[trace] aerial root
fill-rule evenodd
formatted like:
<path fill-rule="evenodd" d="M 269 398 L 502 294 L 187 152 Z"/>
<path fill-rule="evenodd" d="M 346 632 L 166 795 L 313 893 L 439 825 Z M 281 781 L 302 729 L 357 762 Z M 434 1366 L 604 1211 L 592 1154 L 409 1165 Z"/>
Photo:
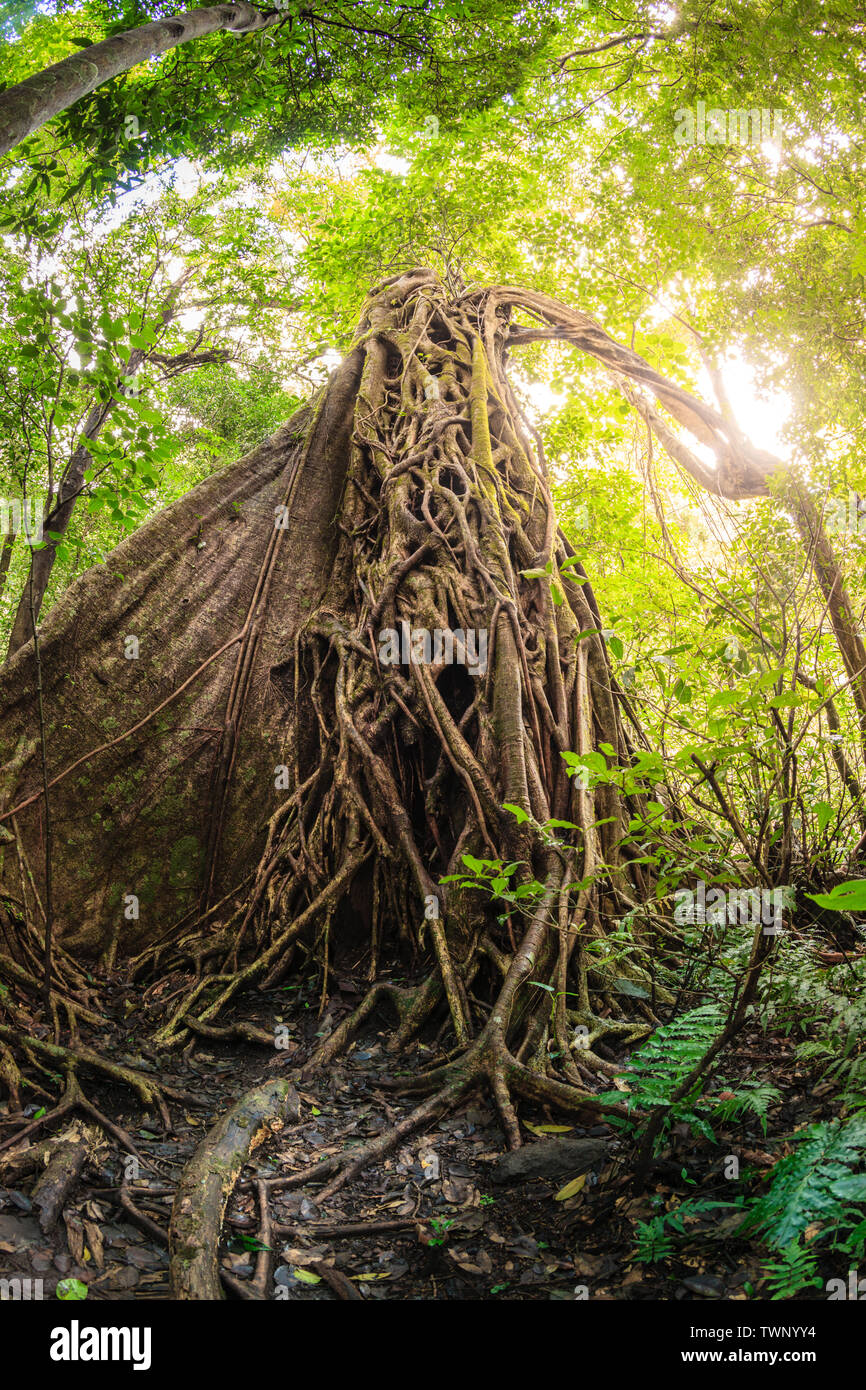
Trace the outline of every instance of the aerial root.
<path fill-rule="evenodd" d="M 488 1084 L 510 1149 L 521 1145 L 518 1116 L 512 1098 L 514 1094 L 583 1116 L 625 1115 L 623 1105 L 606 1103 L 572 1085 L 537 1073 L 517 1062 L 508 1051 L 499 1032 L 487 1028 L 460 1057 L 427 1075 L 427 1083 L 443 1082 L 407 1115 L 361 1147 L 330 1157 L 289 1176 L 256 1180 L 260 1246 L 269 1247 L 273 1235 L 291 1234 L 291 1229 L 271 1222 L 268 1203 L 272 1193 L 324 1182 L 316 1194 L 316 1202 L 327 1202 L 368 1167 L 457 1105 L 471 1089 Z M 215 1126 L 183 1173 L 172 1216 L 172 1282 L 176 1297 L 220 1298 L 220 1281 L 239 1298 L 266 1299 L 270 1267 L 270 1250 L 259 1249 L 254 1279 L 246 1283 L 217 1268 L 222 1216 L 232 1189 L 254 1141 L 254 1131 L 262 1128 L 291 1086 L 289 1082 L 271 1082 L 248 1095 Z M 381 1000 L 391 997 L 394 985 L 371 988 L 360 1006 L 311 1058 L 318 1068 L 331 1059 Z M 340 1298 L 354 1298 L 356 1294 L 333 1277 L 330 1265 L 318 1272 Z M 400 991 L 408 996 L 418 991 Z"/>
<path fill-rule="evenodd" d="M 240 969 L 207 976 L 197 981 L 184 995 L 168 1021 L 157 1031 L 152 1040 L 156 1047 L 171 1048 L 187 1042 L 189 1033 L 194 1030 L 195 1024 L 213 1026 L 213 1021 L 240 989 L 252 984 L 264 975 L 264 987 L 268 986 L 272 976 L 280 967 L 287 952 L 320 914 L 342 896 L 362 863 L 369 857 L 370 847 L 366 844 L 349 853 L 341 867 L 311 902 L 278 934 L 267 948 L 259 952 L 250 963 Z M 191 1015 L 191 1010 L 200 997 L 215 985 L 223 985 L 219 993 L 195 1019 Z M 260 1034 L 249 1039 L 263 1042 L 264 1035 Z M 268 1037 L 268 1045 L 272 1045 L 274 1038 Z"/>
<path fill-rule="evenodd" d="M 256 1043 L 269 1048 L 274 1047 L 274 1035 L 248 1022 L 241 1021 L 225 1026 L 217 1026 L 204 1023 L 197 1019 L 186 1016 L 185 1025 L 196 1035 L 216 1040 L 235 1040 Z"/>
<path fill-rule="evenodd" d="M 85 1114 L 116 1140 L 126 1152 L 135 1156 L 141 1161 L 145 1161 L 129 1133 L 102 1113 L 83 1093 L 73 1065 L 66 1066 L 66 1080 L 62 1095 L 58 1103 L 43 1115 L 33 1120 L 8 1138 L 0 1143 L 0 1153 L 13 1149 L 24 1141 L 76 1110 Z"/>
<path fill-rule="evenodd" d="M 304 1186 L 312 1182 L 330 1180 L 317 1195 L 317 1200 L 327 1200 L 361 1172 L 431 1120 L 439 1117 L 459 1102 L 468 1091 L 479 1085 L 489 1084 L 509 1147 L 518 1147 L 521 1142 L 518 1119 L 511 1095 L 515 1093 L 538 1103 L 554 1105 L 575 1114 L 591 1115 L 595 1120 L 611 1114 L 623 1117 L 626 1113 L 624 1105 L 602 1101 L 591 1093 L 533 1071 L 517 1062 L 508 1051 L 499 1033 L 488 1029 L 460 1056 L 400 1089 L 404 1093 L 426 1089 L 433 1092 L 404 1118 L 364 1145 L 352 1149 L 350 1154 L 333 1156 L 292 1175 L 270 1180 L 267 1187 L 273 1191 Z"/>
<path fill-rule="evenodd" d="M 400 1143 L 434 1119 L 438 1119 L 459 1101 L 476 1079 L 472 1074 L 455 1080 L 429 1098 L 402 1120 L 368 1143 L 351 1151 L 351 1157 L 339 1157 L 332 1161 L 336 1170 L 333 1177 L 317 1195 L 317 1201 L 327 1201 L 363 1171 L 368 1166 L 395 1148 Z"/>
<path fill-rule="evenodd" d="M 138 1207 L 134 1201 L 125 1178 L 117 1192 L 117 1200 L 132 1222 L 137 1225 L 155 1240 L 164 1245 L 168 1245 L 168 1232 Z M 146 1196 L 151 1197 L 170 1194 L 172 1190 L 168 1188 L 160 1189 L 147 1188 Z"/>
<path fill-rule="evenodd" d="M 61 987 L 59 981 L 57 987 L 51 989 L 50 996 L 51 1013 L 56 1033 L 59 1028 L 59 1008 L 64 1008 L 72 1035 L 77 1036 L 79 1020 L 95 1026 L 105 1025 L 107 1018 L 89 1008 L 90 996 L 66 983 Z M 8 954 L 0 951 L 0 977 L 28 996 L 41 1000 L 44 996 L 44 988 L 37 976 L 26 969 Z"/>

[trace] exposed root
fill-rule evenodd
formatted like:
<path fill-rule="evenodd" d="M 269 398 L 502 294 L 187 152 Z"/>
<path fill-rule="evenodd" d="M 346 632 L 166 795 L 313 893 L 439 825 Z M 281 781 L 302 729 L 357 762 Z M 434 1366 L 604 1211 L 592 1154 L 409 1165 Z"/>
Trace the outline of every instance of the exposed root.
<path fill-rule="evenodd" d="M 337 1269 L 323 1261 L 319 1260 L 311 1263 L 310 1268 L 329 1285 L 338 1298 L 344 1301 L 362 1301 L 362 1296 L 348 1278 Z"/>
<path fill-rule="evenodd" d="M 154 1239 L 163 1245 L 168 1245 L 168 1232 L 150 1217 L 139 1209 L 133 1200 L 133 1196 L 124 1178 L 118 1193 L 118 1201 L 133 1223 L 138 1226 Z M 149 1197 L 160 1195 L 168 1195 L 172 1190 L 167 1188 L 154 1190 L 149 1188 L 145 1194 Z"/>
<path fill-rule="evenodd" d="M 208 1133 L 183 1171 L 174 1200 L 169 1228 L 170 1274 L 173 1298 L 183 1300 L 217 1300 L 222 1297 L 218 1264 L 218 1247 L 225 1208 L 243 1165 L 263 1136 L 263 1130 L 269 1121 L 299 1115 L 299 1099 L 289 1081 L 280 1079 L 267 1082 L 242 1097 Z"/>
<path fill-rule="evenodd" d="M 300 1071 L 300 1079 L 304 1081 L 339 1055 L 366 1019 L 372 1015 L 380 1004 L 386 1001 L 395 1008 L 400 1023 L 389 1044 L 390 1049 L 396 1051 L 403 1047 L 423 1025 L 442 995 L 441 983 L 437 974 L 432 974 L 415 989 L 403 988 L 386 981 L 379 982 L 372 986 L 358 1006 L 315 1051 Z"/>
<path fill-rule="evenodd" d="M 33 1190 L 32 1198 L 33 1206 L 38 1210 L 40 1227 L 44 1234 L 51 1231 L 57 1223 L 66 1198 L 78 1179 L 86 1162 L 94 1147 L 94 1136 L 73 1129 L 58 1142 L 44 1171 L 39 1178 Z"/>
<path fill-rule="evenodd" d="M 23 1128 L 0 1144 L 0 1152 L 18 1145 L 43 1129 L 47 1128 L 77 1109 L 90 1117 L 120 1144 L 125 1151 L 138 1157 L 140 1161 L 144 1160 L 130 1135 L 121 1127 L 104 1115 L 89 1101 L 82 1091 L 73 1067 L 69 1066 L 66 1071 L 66 1082 L 62 1096 L 57 1105 L 38 1118 L 26 1123 Z"/>
<path fill-rule="evenodd" d="M 77 1068 L 88 1068 L 120 1084 L 130 1087 L 148 1109 L 156 1108 L 160 1112 L 166 1132 L 172 1130 L 171 1120 L 165 1096 L 199 1107 L 203 1102 L 189 1093 L 164 1085 L 158 1086 L 141 1073 L 121 1064 L 111 1062 L 93 1049 L 84 1046 L 66 1047 L 31 1036 L 24 1036 L 5 1025 L 0 1025 L 0 1042 L 21 1050 L 29 1057 L 43 1058 L 66 1073 L 66 1088 L 62 1099 L 52 1112 L 27 1126 L 25 1130 L 0 1144 L 0 1152 L 77 1106 L 91 1115 L 110 1133 L 127 1145 L 129 1152 L 136 1153 L 136 1149 L 127 1133 L 101 1115 L 84 1096 L 77 1081 Z"/>
<path fill-rule="evenodd" d="M 531 293 L 501 287 L 451 300 L 431 272 L 413 271 L 379 285 L 368 301 L 351 355 L 312 408 L 285 484 L 289 504 L 301 478 L 323 473 L 334 461 L 327 442 L 339 436 L 346 482 L 314 605 L 287 649 L 260 670 L 260 635 L 282 540 L 278 529 L 264 536 L 246 622 L 216 655 L 238 649 L 213 766 L 202 902 L 137 956 L 134 971 L 158 977 L 143 1001 L 156 1017 L 155 1046 L 175 1049 L 203 1038 L 273 1045 L 273 1033 L 255 1024 L 221 1020 L 242 990 L 272 988 L 304 952 L 318 967 L 324 1009 L 338 949 L 347 936 L 369 943 L 358 963 L 371 985 L 361 1002 L 316 1049 L 299 1074 L 303 1080 L 332 1063 L 380 1006 L 397 1013 L 389 1047 L 400 1050 L 428 1023 L 439 1047 L 439 1064 L 399 1089 L 420 1097 L 414 1110 L 369 1143 L 257 1187 L 262 1244 L 270 1244 L 269 1193 L 315 1181 L 325 1201 L 373 1163 L 480 1086 L 491 1094 L 509 1147 L 520 1145 L 519 1100 L 595 1118 L 626 1112 L 595 1094 L 616 1068 L 603 1054 L 606 1038 L 622 1047 L 642 1038 L 673 999 L 655 968 L 671 945 L 638 907 L 653 897 L 650 870 L 636 859 L 628 824 L 646 810 L 641 793 L 617 791 L 612 777 L 571 776 L 566 754 L 583 758 L 601 748 L 614 772 L 632 770 L 640 728 L 613 677 L 593 589 L 557 522 L 541 441 L 522 413 L 506 374 L 507 351 L 519 342 L 561 337 L 655 394 L 680 421 L 698 423 L 726 461 L 747 468 L 719 419 L 602 332 L 593 321 Z M 222 1214 L 236 1178 L 267 1121 L 298 1104 L 289 1081 L 269 1081 L 239 1101 L 207 1136 L 181 1177 L 170 1224 L 171 1275 L 175 1298 L 221 1298 L 221 1283 L 247 1299 L 266 1297 L 271 1256 L 260 1250 L 253 1282 L 244 1286 L 216 1266 Z M 171 1127 L 165 1096 L 196 1103 L 81 1045 L 78 1024 L 100 1022 L 79 966 L 59 950 L 49 1026 L 69 1028 L 69 1047 L 28 1036 L 23 1011 L 11 1015 L 20 1029 L 0 1025 L 0 1079 L 18 1105 L 22 1080 L 18 1058 L 66 1073 L 61 1102 L 0 1147 L 9 1148 L 78 1107 L 136 1153 L 130 1137 L 96 1112 L 80 1091 L 76 1069 L 87 1067 L 131 1089 Z M 285 797 L 261 827 L 259 863 L 232 868 L 231 893 L 219 880 L 241 726 L 251 710 L 274 700 L 285 719 Z M 40 899 L 17 833 L 23 927 L 0 911 L 0 976 L 32 995 L 40 964 Z M 430 973 L 412 989 L 378 977 L 395 952 L 412 973 L 427 961 Z M 628 958 L 608 946 L 607 932 L 627 914 L 632 925 Z M 147 1229 L 153 1225 L 124 1187 L 120 1202 Z M 616 994 L 620 974 L 642 987 L 647 999 Z M 159 709 L 211 668 L 212 657 L 195 671 Z M 321 1274 L 342 1297 L 355 1297 L 331 1270 Z M 152 721 L 153 710 L 121 738 Z"/>
<path fill-rule="evenodd" d="M 355 1237 L 361 1238 L 373 1234 L 390 1234 L 420 1228 L 422 1223 L 410 1217 L 401 1219 L 336 1223 L 305 1223 L 301 1225 L 282 1223 L 273 1223 L 272 1230 L 275 1235 L 288 1237 L 307 1236 L 313 1239 L 343 1239 Z"/>
<path fill-rule="evenodd" d="M 469 1053 L 489 1021 L 497 974 L 507 975 L 522 952 L 520 915 L 525 903 L 533 934 L 532 975 L 557 1001 L 552 1019 L 538 993 L 509 999 L 508 1056 L 578 1090 L 611 1067 L 595 1050 L 572 1058 L 565 1001 L 572 992 L 597 1023 L 592 1041 L 603 1037 L 604 960 L 593 957 L 591 985 L 583 941 L 605 937 L 601 923 L 645 896 L 646 882 L 624 847 L 628 814 L 640 812 L 642 798 L 569 778 L 561 753 L 586 754 L 605 741 L 616 764 L 629 766 L 634 746 L 623 722 L 593 593 L 557 525 L 540 442 L 521 414 L 505 371 L 506 346 L 528 332 L 512 324 L 515 306 L 524 305 L 549 335 L 556 306 L 544 298 L 502 288 L 453 302 L 429 271 L 398 276 L 374 290 L 358 330 L 354 371 L 325 390 L 311 415 L 305 448 L 310 467 L 321 467 L 325 416 L 346 433 L 349 460 L 332 567 L 317 605 L 268 683 L 299 731 L 286 758 L 292 776 L 285 800 L 269 818 L 262 855 L 246 895 L 218 922 L 211 907 L 181 937 L 158 945 L 163 973 L 196 962 L 196 976 L 155 1034 L 155 1044 L 172 1048 L 208 1031 L 242 988 L 273 985 L 302 941 L 319 963 L 326 991 L 334 943 L 349 912 L 369 928 L 371 992 L 310 1060 L 305 1075 L 328 1063 L 380 1003 L 397 1009 L 396 1047 L 403 1047 L 442 1002 L 457 1052 Z M 616 371 L 630 372 L 654 389 L 661 379 L 587 320 L 563 310 L 556 331 Z M 469 853 L 511 861 L 510 889 L 529 894 L 503 914 L 496 900 L 450 886 Z M 389 921 L 407 950 L 432 956 L 436 970 L 415 993 L 375 979 Z M 256 651 L 253 625 L 238 654 L 227 737 L 234 750 Z M 507 1130 L 516 1137 L 506 1054 L 486 1072 Z M 217 777 L 219 796 L 207 854 L 213 879 L 234 752 Z M 280 537 L 267 537 L 255 593 L 267 594 Z M 556 1077 L 545 1048 L 548 1035 L 561 1059 Z M 628 962 L 620 968 L 644 982 L 645 970 Z M 561 840 L 544 827 L 552 820 L 567 832 Z"/>

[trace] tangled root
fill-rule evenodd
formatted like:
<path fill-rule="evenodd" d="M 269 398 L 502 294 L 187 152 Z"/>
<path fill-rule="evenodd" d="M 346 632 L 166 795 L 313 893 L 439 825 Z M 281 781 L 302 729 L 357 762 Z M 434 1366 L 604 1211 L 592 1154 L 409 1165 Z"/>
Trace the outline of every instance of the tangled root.
<path fill-rule="evenodd" d="M 293 787 L 269 822 L 261 860 L 244 891 L 169 945 L 159 944 L 137 960 L 136 968 L 181 974 L 185 960 L 197 960 L 197 977 L 155 1032 L 155 1045 L 175 1048 L 211 1031 L 242 989 L 274 985 L 301 944 L 319 964 L 324 1002 L 334 950 L 349 915 L 366 923 L 372 989 L 307 1068 L 329 1061 L 379 1004 L 397 1008 L 399 1048 L 444 1004 L 457 1056 L 475 1057 L 491 1020 L 504 1013 L 502 1057 L 485 1066 L 503 1117 L 509 1116 L 508 1085 L 526 1088 L 525 1070 L 585 1093 L 611 1066 L 593 1047 L 622 1023 L 600 995 L 593 1011 L 585 950 L 647 885 L 623 854 L 626 818 L 641 802 L 569 778 L 561 753 L 587 753 L 605 739 L 623 765 L 632 755 L 591 589 L 557 526 L 540 440 L 523 416 L 505 371 L 516 292 L 493 291 L 452 302 L 430 272 L 412 272 L 381 285 L 370 298 L 353 349 L 359 384 L 355 396 L 327 388 L 316 405 L 306 447 L 308 460 L 322 448 L 322 420 L 335 430 L 342 412 L 350 455 L 331 579 L 270 684 L 303 731 L 285 756 Z M 449 885 L 470 852 L 512 863 L 512 888 L 539 907 L 521 927 L 520 902 L 497 917 L 490 902 Z M 384 950 L 395 945 L 400 951 L 433 957 L 433 973 L 414 994 L 378 977 Z M 255 652 L 255 635 L 242 645 L 230 699 L 232 728 L 242 719 Z M 592 1021 L 592 1046 L 572 1058 L 569 992 Z M 267 544 L 256 594 L 266 595 L 280 546 L 278 531 Z M 210 844 L 217 845 L 228 789 L 217 788 Z M 541 990 L 516 1002 L 517 989 L 531 974 Z M 547 828 L 552 821 L 570 833 L 564 841 Z M 592 333 L 580 345 L 600 356 Z M 411 649 L 419 630 L 430 649 Z"/>
<path fill-rule="evenodd" d="M 178 923 L 132 962 L 133 977 L 152 979 L 143 1005 L 162 1011 L 152 1042 L 161 1049 L 231 1038 L 271 1046 L 273 1037 L 254 1023 L 219 1021 L 243 990 L 272 988 L 303 949 L 319 968 L 323 1009 L 335 955 L 349 927 L 366 935 L 369 992 L 302 1068 L 302 1079 L 334 1060 L 380 1005 L 398 1014 L 391 1046 L 402 1048 L 430 1021 L 450 1044 L 444 1062 L 404 1088 L 424 1097 L 410 1115 L 360 1149 L 259 1187 L 262 1228 L 267 1232 L 267 1195 L 274 1187 L 326 1181 L 325 1198 L 479 1084 L 490 1089 L 509 1147 L 520 1145 L 517 1099 L 594 1117 L 624 1112 L 596 1095 L 614 1068 L 604 1042 L 633 1043 L 658 1022 L 657 1008 L 673 1000 L 640 961 L 671 953 L 669 933 L 653 934 L 648 907 L 634 921 L 630 961 L 606 952 L 607 935 L 625 914 L 653 900 L 648 870 L 629 855 L 629 821 L 644 811 L 643 797 L 570 775 L 563 754 L 587 755 L 602 747 L 612 767 L 629 768 L 643 733 L 610 668 L 600 615 L 584 569 L 558 526 L 541 441 L 520 407 L 506 373 L 507 352 L 518 343 L 559 336 L 652 392 L 672 414 L 717 446 L 721 461 L 712 486 L 764 487 L 749 457 L 724 436 L 720 419 L 610 339 L 592 320 L 529 292 L 500 287 L 451 299 L 431 271 L 413 271 L 384 282 L 369 298 L 349 356 L 354 372 L 333 378 L 311 411 L 306 439 L 287 480 L 287 508 L 306 471 L 328 467 L 327 437 L 347 438 L 349 457 L 333 561 L 318 602 L 269 676 L 268 695 L 286 706 L 288 787 L 284 801 L 266 824 L 260 862 L 238 888 L 212 901 L 236 754 L 283 532 L 275 527 L 267 539 L 247 621 L 218 653 L 237 648 L 212 796 L 201 910 Z M 183 1176 L 172 1221 L 172 1274 L 177 1297 L 220 1297 L 216 1252 L 224 1203 L 253 1138 L 288 1095 L 282 1082 L 261 1087 L 220 1120 Z M 165 1097 L 181 1096 L 81 1045 L 77 1025 L 101 1022 L 79 966 L 58 950 L 51 1013 L 56 1040 L 65 1014 L 71 1043 L 48 1043 L 27 1033 L 25 1011 L 0 1028 L 0 1078 L 18 1106 L 21 1053 L 38 1069 L 59 1068 L 66 1077 L 62 1097 L 49 1113 L 0 1145 L 7 1149 L 78 1108 L 135 1154 L 130 1137 L 96 1110 L 81 1092 L 77 1070 L 88 1067 L 129 1087 L 171 1125 Z M 25 930 L 13 931 L 0 911 L 0 976 L 31 992 L 40 971 L 39 899 L 28 865 L 20 858 Z M 396 953 L 430 970 L 414 990 L 383 979 L 383 961 Z M 658 433 L 664 422 L 630 386 L 625 395 Z M 613 992 L 620 973 L 645 988 L 623 1002 Z M 264 1259 L 244 1296 L 263 1296 L 268 1270 Z M 701 467 L 676 440 L 669 448 L 693 473 Z M 481 889 L 460 883 L 469 864 Z"/>

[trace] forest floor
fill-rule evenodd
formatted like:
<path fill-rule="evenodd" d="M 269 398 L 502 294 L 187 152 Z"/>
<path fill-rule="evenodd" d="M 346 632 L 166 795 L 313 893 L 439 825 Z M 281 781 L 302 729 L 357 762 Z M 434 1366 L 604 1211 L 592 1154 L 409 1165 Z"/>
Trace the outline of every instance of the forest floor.
<path fill-rule="evenodd" d="M 690 1197 L 729 1201 L 759 1180 L 786 1151 L 788 1137 L 803 1124 L 834 1117 L 832 1088 L 809 1075 L 786 1038 L 752 1029 L 743 1033 L 723 1058 L 726 1081 L 771 1081 L 783 1098 L 770 1112 L 767 1135 L 754 1115 L 716 1132 L 716 1142 L 674 1130 L 641 1192 L 634 1192 L 631 1138 L 603 1124 L 585 1128 L 524 1104 L 520 1114 L 528 1144 L 545 1144 L 554 1133 L 609 1141 L 607 1155 L 569 1198 L 558 1196 L 572 1175 L 564 1171 L 545 1179 L 503 1181 L 497 1166 L 505 1145 L 493 1107 L 479 1094 L 378 1163 L 321 1206 L 312 1188 L 276 1192 L 270 1216 L 282 1229 L 273 1238 L 269 1298 L 316 1301 L 341 1296 L 315 1268 L 332 1267 L 347 1277 L 358 1297 L 377 1300 L 681 1300 L 769 1298 L 761 1268 L 769 1252 L 734 1233 L 741 1216 L 718 1211 L 688 1220 L 672 1254 L 651 1264 L 635 1259 L 637 1226 Z M 165 1230 L 175 1182 L 208 1128 L 244 1091 L 265 1078 L 294 1072 L 320 1040 L 361 997 L 364 981 L 344 975 L 322 1019 L 311 986 L 292 986 L 241 1001 L 237 1014 L 272 1029 L 274 1018 L 288 1026 L 288 1046 L 268 1059 L 260 1046 L 202 1041 L 193 1051 L 156 1056 L 118 1021 L 109 1054 L 196 1095 L 200 1109 L 170 1102 L 175 1132 L 162 1134 L 159 1120 L 116 1087 L 91 1085 L 90 1099 L 132 1134 L 144 1162 L 128 1190 L 138 1211 Z M 413 1102 L 387 1089 L 388 1083 L 434 1063 L 436 1046 L 422 1042 L 398 1057 L 386 1050 L 389 1019 L 376 1016 L 341 1061 L 300 1085 L 301 1120 L 275 1124 L 249 1163 L 228 1207 L 219 1262 L 233 1280 L 230 1298 L 253 1276 L 257 1244 L 255 1178 L 286 1176 L 332 1154 L 366 1141 L 409 1111 Z M 105 1141 L 99 1157 L 102 1179 L 81 1184 L 53 1232 L 42 1233 L 28 1194 L 33 1179 L 0 1190 L 0 1276 L 41 1277 L 46 1298 L 62 1277 L 81 1279 L 93 1299 L 155 1300 L 169 1298 L 167 1245 L 120 1207 L 117 1187 L 124 1158 L 117 1143 Z M 847 1258 L 822 1261 L 821 1277 L 847 1277 Z M 732 1154 L 740 1159 L 740 1181 L 725 1178 L 725 1159 Z M 11 1134 L 10 1122 L 0 1107 L 0 1141 Z M 118 985 L 114 1003 L 120 1020 L 126 991 Z M 359 1223 L 369 1230 L 340 1233 L 338 1228 Z M 808 1290 L 800 1298 L 827 1298 L 823 1290 Z"/>

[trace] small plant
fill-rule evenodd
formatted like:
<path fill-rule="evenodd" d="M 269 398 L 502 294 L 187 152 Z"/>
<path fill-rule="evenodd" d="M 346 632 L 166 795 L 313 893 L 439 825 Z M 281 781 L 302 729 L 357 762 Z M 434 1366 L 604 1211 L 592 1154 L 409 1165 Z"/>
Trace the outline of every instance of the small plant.
<path fill-rule="evenodd" d="M 816 1258 L 813 1252 L 795 1240 L 782 1249 L 777 1259 L 765 1262 L 763 1268 L 766 1278 L 767 1287 L 774 1301 L 789 1299 L 807 1287 L 821 1287 L 823 1282 L 817 1272 Z"/>
<path fill-rule="evenodd" d="M 68 1301 L 85 1300 L 88 1295 L 88 1286 L 82 1281 L 71 1277 L 58 1281 L 55 1292 L 58 1299 Z"/>
<path fill-rule="evenodd" d="M 531 907 L 542 895 L 545 887 L 537 880 L 521 883 L 514 883 L 514 876 L 521 865 L 520 860 L 506 864 L 501 860 L 482 860 L 470 854 L 463 854 L 461 858 L 468 872 L 444 876 L 440 881 L 441 885 L 455 883 L 462 888 L 482 891 L 511 910 L 519 910 L 523 907 Z"/>
<path fill-rule="evenodd" d="M 428 1238 L 428 1245 L 433 1246 L 439 1246 L 444 1245 L 448 1230 L 456 1224 L 454 1219 L 442 1218 L 433 1217 L 430 1222 L 431 1227 L 434 1233 L 434 1237 Z"/>
<path fill-rule="evenodd" d="M 253 1237 L 241 1234 L 234 1237 L 234 1241 L 238 1244 L 245 1250 L 253 1252 L 269 1251 L 273 1248 L 261 1242 L 257 1237 Z"/>
<path fill-rule="evenodd" d="M 764 1136 L 767 1132 L 768 1112 L 771 1106 L 781 1101 L 781 1095 L 777 1088 L 770 1085 L 757 1083 L 747 1084 L 734 1091 L 729 1091 L 727 1095 L 717 1103 L 712 1112 L 712 1119 L 720 1121 L 734 1121 L 740 1119 L 745 1113 L 750 1112 L 757 1116 Z"/>
<path fill-rule="evenodd" d="M 685 1221 L 690 1218 L 695 1218 L 712 1211 L 741 1208 L 743 1200 L 728 1202 L 705 1199 L 690 1198 L 672 1209 L 661 1213 L 645 1222 L 638 1222 L 635 1230 L 636 1248 L 634 1259 L 636 1263 L 654 1263 L 670 1257 L 674 1253 L 676 1237 L 686 1237 Z"/>

